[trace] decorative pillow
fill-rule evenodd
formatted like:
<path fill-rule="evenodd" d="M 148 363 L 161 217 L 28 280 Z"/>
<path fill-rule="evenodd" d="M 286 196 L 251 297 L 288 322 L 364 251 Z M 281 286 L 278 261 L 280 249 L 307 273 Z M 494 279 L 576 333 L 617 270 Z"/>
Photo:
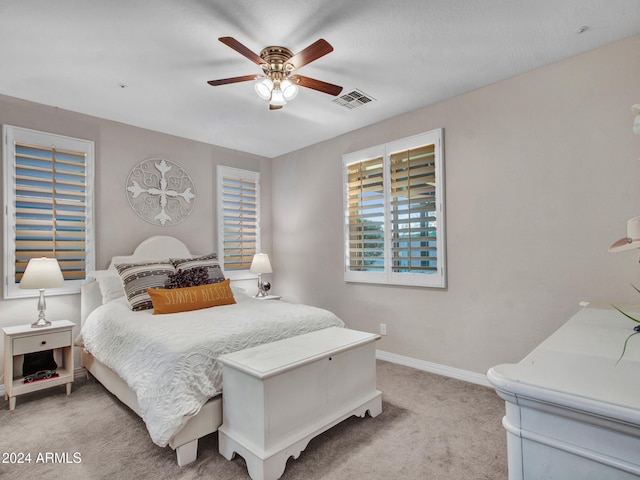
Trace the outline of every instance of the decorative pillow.
<path fill-rule="evenodd" d="M 113 269 L 101 270 L 91 272 L 91 274 L 97 282 L 102 295 L 102 304 L 105 304 L 117 298 L 124 296 L 125 293 L 122 282 L 117 270 Z"/>
<path fill-rule="evenodd" d="M 209 284 L 198 286 L 174 289 L 150 288 L 147 291 L 152 301 L 154 310 L 153 314 L 163 314 L 183 312 L 236 303 L 230 287 L 230 280 L 228 279 L 215 284 Z"/>
<path fill-rule="evenodd" d="M 170 259 L 177 271 L 192 269 L 198 267 L 205 267 L 208 269 L 209 281 L 208 283 L 217 283 L 222 282 L 225 278 L 223 273 L 216 253 L 212 253 L 212 254 L 190 259 Z"/>
<path fill-rule="evenodd" d="M 169 260 L 163 261 L 115 265 L 124 286 L 124 290 L 130 305 L 131 309 L 135 311 L 154 308 L 152 302 L 147 291 L 148 288 L 163 288 L 169 279 L 169 275 L 175 273 L 175 268 Z"/>
<path fill-rule="evenodd" d="M 206 267 L 196 267 L 185 270 L 179 270 L 174 273 L 169 275 L 169 279 L 165 287 L 168 289 L 183 288 L 202 285 L 210 283 L 209 274 L 209 269 Z"/>

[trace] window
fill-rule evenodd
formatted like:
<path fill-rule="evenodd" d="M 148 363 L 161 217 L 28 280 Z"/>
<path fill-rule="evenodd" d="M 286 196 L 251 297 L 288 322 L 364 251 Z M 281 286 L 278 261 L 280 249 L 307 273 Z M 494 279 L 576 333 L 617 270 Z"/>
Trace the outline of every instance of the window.
<path fill-rule="evenodd" d="M 47 294 L 78 293 L 88 271 L 94 270 L 93 227 L 92 215 L 94 146 L 93 142 L 4 125 L 3 131 L 4 144 L 3 167 L 5 202 L 5 282 L 4 299 L 36 295 L 32 290 L 19 290 L 19 284 L 29 259 L 33 257 L 56 257 L 65 279 L 65 286 L 50 290 Z"/>
<path fill-rule="evenodd" d="M 442 129 L 433 131 L 349 154 L 343 155 L 343 168 L 345 231 L 345 281 L 436 287 L 446 287 L 444 224 L 444 199 Z"/>
<path fill-rule="evenodd" d="M 223 166 L 218 166 L 217 170 L 218 222 L 218 233 L 219 255 L 226 276 L 235 279 L 256 277 L 248 272 L 254 255 L 260 252 L 260 229 L 259 225 L 260 211 L 259 204 L 260 194 L 259 183 L 260 173 Z"/>

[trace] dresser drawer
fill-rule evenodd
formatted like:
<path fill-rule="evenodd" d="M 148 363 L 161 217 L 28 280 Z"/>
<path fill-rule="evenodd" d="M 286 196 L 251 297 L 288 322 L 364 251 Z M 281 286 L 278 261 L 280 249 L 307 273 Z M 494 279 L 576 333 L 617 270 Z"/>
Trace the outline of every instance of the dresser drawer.
<path fill-rule="evenodd" d="M 45 333 L 38 335 L 33 335 L 13 339 L 13 355 L 17 355 L 58 348 L 59 348 L 71 345 L 70 332 L 68 331 L 64 331 L 62 332 L 57 332 Z"/>

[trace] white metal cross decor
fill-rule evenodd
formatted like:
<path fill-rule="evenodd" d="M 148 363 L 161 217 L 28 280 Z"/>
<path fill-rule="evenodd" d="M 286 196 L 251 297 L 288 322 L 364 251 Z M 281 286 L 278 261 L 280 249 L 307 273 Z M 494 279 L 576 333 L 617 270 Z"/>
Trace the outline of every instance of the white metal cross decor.
<path fill-rule="evenodd" d="M 147 222 L 163 226 L 179 224 L 189 216 L 195 203 L 195 189 L 192 180 L 182 167 L 168 160 L 157 158 L 151 158 L 143 161 L 134 166 L 127 179 L 128 198 L 130 205 L 136 214 Z"/>

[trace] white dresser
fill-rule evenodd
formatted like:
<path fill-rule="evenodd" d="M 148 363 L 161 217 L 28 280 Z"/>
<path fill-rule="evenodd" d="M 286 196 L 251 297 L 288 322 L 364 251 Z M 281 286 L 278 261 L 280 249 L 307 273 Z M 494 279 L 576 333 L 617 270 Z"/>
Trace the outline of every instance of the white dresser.
<path fill-rule="evenodd" d="M 509 480 L 551 479 L 610 480 L 636 479 L 640 477 L 640 334 L 630 340 L 624 358 L 616 365 L 626 339 L 636 324 L 608 306 L 589 304 L 517 364 L 498 365 L 489 370 L 487 376 L 499 395 L 506 401 L 506 414 L 502 422 L 507 431 Z"/>
<path fill-rule="evenodd" d="M 252 480 L 274 480 L 282 476 L 288 457 L 297 458 L 312 438 L 352 415 L 364 416 L 368 411 L 371 416 L 377 416 L 382 410 L 381 393 L 376 388 L 375 342 L 380 335 L 333 327 L 221 356 L 220 361 L 223 365 L 223 425 L 218 429 L 220 453 L 229 460 L 238 452 L 245 460 Z"/>

